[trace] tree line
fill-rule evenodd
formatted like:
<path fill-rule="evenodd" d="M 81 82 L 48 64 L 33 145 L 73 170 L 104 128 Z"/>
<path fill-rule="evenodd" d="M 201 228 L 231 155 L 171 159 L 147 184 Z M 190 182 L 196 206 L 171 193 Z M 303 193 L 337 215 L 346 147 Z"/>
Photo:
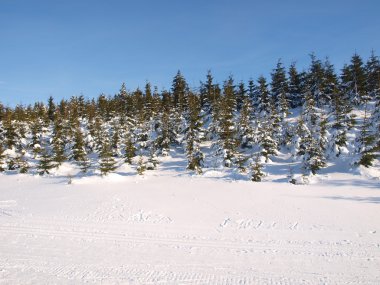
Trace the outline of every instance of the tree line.
<path fill-rule="evenodd" d="M 39 102 L 27 106 L 19 105 L 13 108 L 0 104 L 0 171 L 36 172 L 43 175 L 67 161 L 73 161 L 84 173 L 96 168 L 103 176 L 113 171 L 122 163 L 134 164 L 138 173 L 157 168 L 160 156 L 168 156 L 173 148 L 182 148 L 187 157 L 187 169 L 200 175 L 205 167 L 219 167 L 233 168 L 248 175 L 254 181 L 260 181 L 263 175 L 262 166 L 281 153 L 289 153 L 293 161 L 300 162 L 300 170 L 305 177 L 316 174 L 328 161 L 351 158 L 348 163 L 370 167 L 379 156 L 380 144 L 380 64 L 379 57 L 372 53 L 365 63 L 359 54 L 354 54 L 338 75 L 329 59 L 322 61 L 312 54 L 308 70 L 299 71 L 293 62 L 287 69 L 280 60 L 272 71 L 270 81 L 263 76 L 247 82 L 236 82 L 231 75 L 222 84 L 216 83 L 210 70 L 197 88 L 190 87 L 180 71 L 174 76 L 170 90 L 159 90 L 148 82 L 143 89 L 129 91 L 124 83 L 117 94 L 112 96 L 103 94 L 88 100 L 82 95 L 55 102 L 51 96 L 47 103 Z M 209 163 L 205 166 L 205 152 L 209 157 Z"/>

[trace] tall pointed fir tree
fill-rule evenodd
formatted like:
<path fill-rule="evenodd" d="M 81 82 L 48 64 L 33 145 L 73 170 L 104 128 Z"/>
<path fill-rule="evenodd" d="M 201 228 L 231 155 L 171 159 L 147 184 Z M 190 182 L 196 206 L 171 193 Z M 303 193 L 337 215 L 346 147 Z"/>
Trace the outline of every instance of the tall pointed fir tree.
<path fill-rule="evenodd" d="M 260 161 L 260 155 L 258 154 L 255 159 L 251 164 L 250 166 L 251 170 L 251 181 L 256 182 L 261 182 L 263 177 L 265 176 L 264 172 L 262 170 L 263 166 Z"/>
<path fill-rule="evenodd" d="M 289 97 L 288 92 L 288 84 L 286 76 L 286 72 L 281 61 L 282 60 L 278 60 L 276 68 L 273 71 L 271 75 L 272 79 L 271 86 L 271 92 L 272 100 L 274 103 L 277 111 L 280 115 L 282 121 L 288 114 L 289 106 L 288 97 Z"/>
<path fill-rule="evenodd" d="M 244 101 L 247 96 L 247 91 L 245 87 L 244 82 L 240 82 L 238 85 L 237 91 L 236 94 L 236 104 L 237 110 L 239 113 L 242 107 Z"/>
<path fill-rule="evenodd" d="M 139 175 L 143 175 L 146 169 L 146 167 L 143 156 L 141 154 L 139 157 L 138 163 L 136 168 L 137 172 Z"/>
<path fill-rule="evenodd" d="M 51 95 L 48 100 L 48 117 L 50 121 L 54 121 L 55 117 L 56 108 L 53 97 Z"/>
<path fill-rule="evenodd" d="M 252 112 L 253 112 L 252 107 L 251 100 L 247 97 L 245 97 L 243 103 L 242 108 L 240 112 L 238 127 L 238 141 L 240 145 L 241 148 L 252 148 L 254 144 L 255 140 L 253 127 Z"/>
<path fill-rule="evenodd" d="M 56 166 L 53 164 L 53 160 L 50 154 L 46 148 L 46 146 L 42 151 L 41 157 L 38 164 L 37 168 L 39 175 L 50 174 L 50 170 L 54 168 Z"/>
<path fill-rule="evenodd" d="M 317 171 L 326 165 L 325 157 L 326 137 L 326 121 L 323 115 L 315 105 L 314 97 L 311 92 L 307 92 L 304 106 L 302 115 L 304 119 L 307 126 L 306 132 L 301 139 L 299 155 L 303 155 L 302 156 L 304 175 L 316 174 Z"/>
<path fill-rule="evenodd" d="M 203 165 L 204 155 L 200 149 L 200 143 L 203 136 L 202 125 L 202 121 L 200 115 L 201 110 L 201 106 L 199 98 L 194 94 L 190 93 L 188 98 L 189 108 L 189 112 L 187 117 L 188 125 L 186 136 L 186 150 L 188 162 L 187 169 L 192 170 L 201 175 Z"/>
<path fill-rule="evenodd" d="M 234 114 L 236 110 L 236 103 L 235 88 L 233 78 L 229 77 L 224 83 L 223 90 L 223 97 L 221 101 L 220 110 L 219 117 L 220 115 L 219 128 L 219 142 L 217 142 L 217 147 L 216 152 L 217 156 L 221 157 L 223 161 L 224 167 L 232 167 L 235 158 L 236 152 L 237 143 L 236 138 L 236 128 L 234 120 Z"/>
<path fill-rule="evenodd" d="M 42 123 L 40 119 L 36 118 L 35 118 L 30 121 L 31 140 L 30 147 L 34 156 L 35 159 L 36 157 L 36 156 L 40 154 L 41 150 L 41 146 L 42 128 Z"/>
<path fill-rule="evenodd" d="M 99 169 L 102 175 L 104 176 L 111 172 L 113 172 L 117 168 L 115 159 L 114 158 L 112 154 L 112 151 L 111 146 L 108 140 L 106 139 L 105 139 L 102 144 L 101 150 L 99 154 Z"/>
<path fill-rule="evenodd" d="M 369 96 L 373 99 L 379 96 L 380 96 L 380 61 L 379 57 L 375 55 L 374 51 L 372 50 L 370 57 L 367 62 L 365 67 L 366 79 L 367 92 Z"/>
<path fill-rule="evenodd" d="M 174 107 L 177 111 L 179 116 L 182 116 L 183 112 L 185 111 L 187 107 L 188 87 L 185 79 L 179 70 L 178 71 L 172 82 L 172 87 L 173 101 Z"/>
<path fill-rule="evenodd" d="M 19 140 L 18 134 L 17 134 L 16 130 L 15 123 L 12 117 L 13 116 L 10 110 L 8 111 L 6 111 L 4 120 L 3 121 L 3 126 L 5 134 L 6 141 L 6 145 L 8 149 L 12 149 L 13 147 L 17 147 Z"/>
<path fill-rule="evenodd" d="M 323 65 L 324 71 L 324 75 L 323 79 L 321 100 L 324 102 L 322 103 L 328 107 L 331 107 L 333 98 L 335 91 L 338 87 L 338 78 L 335 72 L 334 66 L 331 64 L 328 58 L 327 57 Z"/>
<path fill-rule="evenodd" d="M 133 141 L 132 136 L 129 130 L 127 130 L 125 134 L 124 141 L 125 141 L 124 158 L 125 163 L 129 164 L 133 164 L 132 163 L 133 158 L 136 156 L 136 148 L 134 145 Z"/>
<path fill-rule="evenodd" d="M 303 90 L 310 94 L 312 96 L 316 106 L 322 106 L 326 104 L 326 99 L 323 93 L 323 87 L 325 72 L 322 62 L 313 54 L 310 55 L 311 59 L 311 63 L 307 75 L 305 90 Z"/>
<path fill-rule="evenodd" d="M 213 82 L 213 78 L 212 74 L 210 70 L 208 70 L 206 77 L 206 82 L 201 82 L 200 93 L 200 100 L 201 108 L 206 111 L 208 115 L 211 111 L 212 105 L 216 102 L 217 98 L 215 98 L 215 87 Z"/>
<path fill-rule="evenodd" d="M 6 156 L 5 156 L 4 152 L 5 150 L 3 146 L 3 144 L 0 140 L 0 172 L 6 171 L 5 170 L 5 165 L 4 167 L 5 162 L 5 160 L 4 162 Z"/>
<path fill-rule="evenodd" d="M 163 156 L 169 155 L 170 145 L 172 141 L 176 135 L 171 129 L 170 120 L 171 112 L 170 114 L 171 104 L 171 100 L 169 92 L 164 91 L 162 95 L 163 95 L 162 102 L 162 111 L 157 130 L 157 136 L 155 140 L 155 145 L 159 153 Z"/>
<path fill-rule="evenodd" d="M 302 106 L 302 78 L 301 74 L 297 71 L 295 63 L 292 63 L 289 68 L 288 75 L 289 80 L 288 91 L 288 98 L 290 105 L 291 108 L 295 108 L 301 106 Z"/>
<path fill-rule="evenodd" d="M 345 88 L 344 92 L 347 93 L 351 102 L 356 105 L 363 103 L 363 99 L 362 97 L 366 95 L 366 89 L 367 91 L 366 83 L 366 79 L 365 70 L 362 59 L 359 55 L 355 53 L 352 57 L 350 64 L 343 67 L 342 74 L 342 83 Z"/>
<path fill-rule="evenodd" d="M 256 106 L 257 114 L 258 117 L 263 117 L 268 116 L 269 112 L 270 114 L 271 104 L 270 93 L 269 93 L 267 81 L 266 81 L 265 77 L 261 76 L 260 76 L 258 80 L 257 94 L 256 99 L 257 97 L 257 102 L 254 102 L 255 106 Z"/>
<path fill-rule="evenodd" d="M 74 142 L 72 148 L 72 157 L 74 160 L 78 165 L 83 173 L 87 172 L 89 168 L 91 163 L 88 157 L 85 147 L 83 135 L 82 130 L 81 130 L 79 121 L 77 121 L 77 123 L 76 127 L 74 131 Z"/>
<path fill-rule="evenodd" d="M 60 166 L 67 158 L 65 154 L 65 135 L 63 129 L 64 123 L 59 113 L 60 112 L 56 112 L 53 127 L 53 132 L 51 141 L 53 153 L 53 157 L 52 158 L 55 163 L 56 167 Z"/>
<path fill-rule="evenodd" d="M 348 141 L 347 134 L 349 129 L 350 113 L 350 104 L 344 97 L 341 92 L 338 88 L 334 88 L 332 96 L 332 106 L 331 115 L 332 119 L 330 132 L 331 134 L 330 143 L 331 147 L 331 152 L 338 158 L 342 153 L 347 152 L 347 148 Z"/>
<path fill-rule="evenodd" d="M 357 163 L 366 167 L 372 166 L 373 162 L 376 157 L 375 153 L 376 151 L 376 143 L 375 134 L 371 125 L 372 120 L 371 119 L 371 113 L 368 109 L 368 104 L 369 96 L 364 96 L 360 99 L 364 102 L 364 117 L 360 127 L 360 132 L 358 140 L 358 147 L 357 151 L 359 156 L 358 162 Z"/>

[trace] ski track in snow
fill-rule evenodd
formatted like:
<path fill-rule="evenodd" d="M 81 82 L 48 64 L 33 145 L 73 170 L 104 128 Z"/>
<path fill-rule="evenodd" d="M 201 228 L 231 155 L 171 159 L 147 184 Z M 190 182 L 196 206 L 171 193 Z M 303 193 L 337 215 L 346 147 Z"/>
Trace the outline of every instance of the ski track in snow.
<path fill-rule="evenodd" d="M 154 177 L 139 181 L 115 184 L 112 189 L 103 189 L 94 185 L 68 185 L 55 184 L 49 179 L 33 179 L 17 180 L 18 188 L 13 190 L 11 177 L 0 177 L 1 182 L 0 191 L 0 284 L 242 284 L 380 284 L 380 258 L 379 221 L 374 219 L 380 212 L 379 205 L 375 203 L 364 203 L 360 200 L 325 199 L 326 193 L 334 197 L 348 191 L 347 195 L 379 196 L 378 189 L 331 189 L 324 190 L 319 186 L 309 186 L 305 190 L 289 186 L 289 190 L 276 190 L 276 184 L 260 184 L 260 189 L 252 189 L 250 183 L 239 184 L 211 181 L 198 181 L 188 177 L 162 179 Z"/>

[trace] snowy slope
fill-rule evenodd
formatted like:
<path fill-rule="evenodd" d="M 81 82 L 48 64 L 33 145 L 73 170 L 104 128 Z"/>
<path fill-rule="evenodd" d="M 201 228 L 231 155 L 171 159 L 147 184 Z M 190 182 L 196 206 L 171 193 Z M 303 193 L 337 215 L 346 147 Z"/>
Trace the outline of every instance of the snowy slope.
<path fill-rule="evenodd" d="M 58 172 L 52 178 L 27 175 L 0 175 L 0 284 L 243 284 L 380 284 L 380 180 L 369 179 L 362 175 L 331 170 L 320 180 L 308 185 L 294 185 L 282 182 L 281 163 L 274 161 L 268 166 L 278 170 L 279 176 L 260 183 L 233 179 L 234 175 L 207 168 L 202 178 L 185 174 L 183 156 L 164 158 L 158 171 L 147 172 L 143 177 L 135 175 L 135 170 L 126 168 L 104 178 L 98 176 L 74 177 L 69 185 L 67 176 Z"/>

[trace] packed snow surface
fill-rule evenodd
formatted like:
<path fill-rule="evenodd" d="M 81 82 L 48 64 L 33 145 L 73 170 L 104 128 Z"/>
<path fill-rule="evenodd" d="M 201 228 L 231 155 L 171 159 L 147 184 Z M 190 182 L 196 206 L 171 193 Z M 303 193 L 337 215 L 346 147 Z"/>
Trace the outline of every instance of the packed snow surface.
<path fill-rule="evenodd" d="M 141 177 L 129 171 L 112 174 L 107 177 L 94 176 L 70 178 L 57 174 L 52 177 L 42 177 L 30 175 L 0 175 L 0 284 L 239 284 L 380 284 L 380 181 L 360 174 L 333 173 L 309 185 L 294 185 L 274 180 L 259 183 L 230 179 L 217 170 L 210 170 L 200 177 L 177 173 L 165 174 L 152 171 Z"/>

